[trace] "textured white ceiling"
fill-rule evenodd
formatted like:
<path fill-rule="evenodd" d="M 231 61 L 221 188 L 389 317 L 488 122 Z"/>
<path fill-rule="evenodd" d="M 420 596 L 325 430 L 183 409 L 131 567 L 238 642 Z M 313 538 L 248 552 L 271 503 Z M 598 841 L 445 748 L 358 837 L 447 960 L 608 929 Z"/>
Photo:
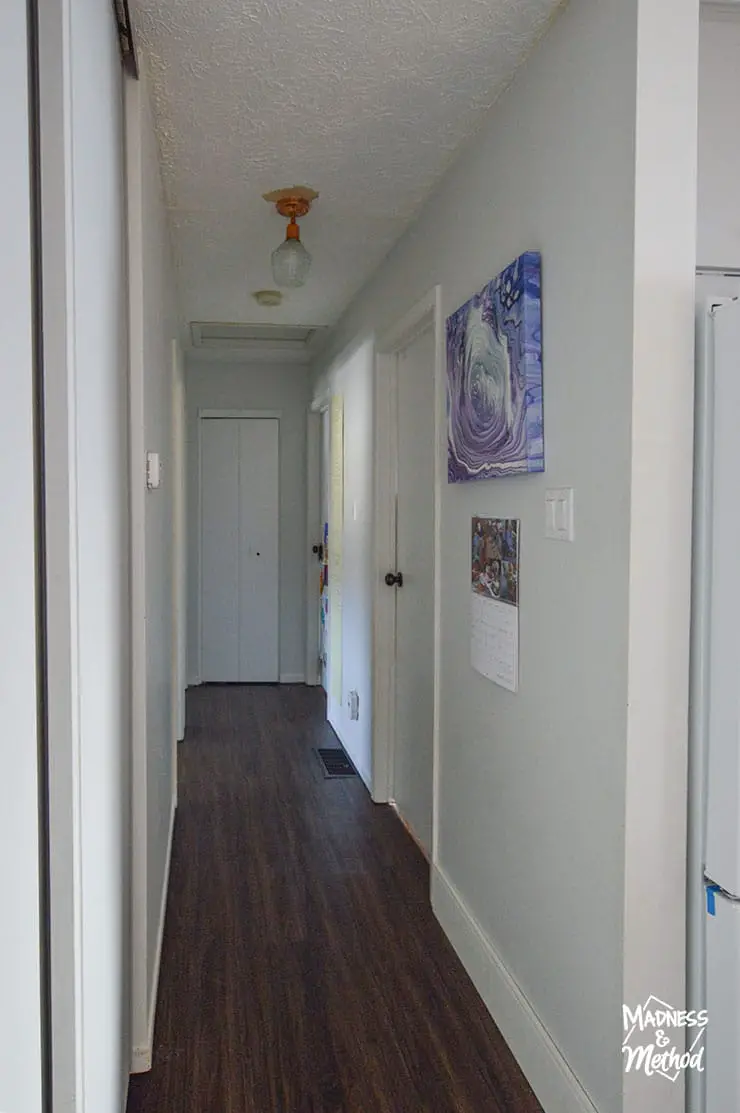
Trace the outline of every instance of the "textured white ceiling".
<path fill-rule="evenodd" d="M 149 72 L 184 319 L 331 324 L 397 240 L 462 143 L 476 128 L 562 0 L 133 0 L 135 34 Z M 263 191 L 301 183 L 317 189 L 321 196 L 302 223 L 302 239 L 315 260 L 305 288 L 287 292 L 280 310 L 260 309 L 250 296 L 253 290 L 272 286 L 270 252 L 283 238 L 285 224 L 261 197 Z"/>

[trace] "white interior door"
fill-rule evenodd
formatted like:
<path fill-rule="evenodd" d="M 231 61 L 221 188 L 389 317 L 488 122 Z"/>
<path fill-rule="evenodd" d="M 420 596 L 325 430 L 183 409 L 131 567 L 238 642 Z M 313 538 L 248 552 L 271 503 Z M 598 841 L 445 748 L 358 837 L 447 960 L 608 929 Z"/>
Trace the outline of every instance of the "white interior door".
<path fill-rule="evenodd" d="M 329 625 L 330 621 L 329 608 L 328 563 L 328 535 L 331 467 L 330 454 L 330 418 L 328 409 L 321 412 L 320 478 L 321 561 L 319 612 L 319 644 L 320 682 L 327 695 L 329 690 L 329 661 L 330 639 Z"/>
<path fill-rule="evenodd" d="M 276 682 L 279 675 L 278 648 L 279 613 L 278 582 L 279 447 L 278 422 L 275 418 L 206 418 L 201 420 L 201 674 L 203 681 L 240 682 Z"/>
<path fill-rule="evenodd" d="M 424 848 L 431 850 L 432 828 L 434 686 L 434 469 L 435 465 L 434 392 L 434 331 L 430 325 L 397 355 L 397 487 L 396 568 L 403 576 L 403 586 L 396 588 L 395 742 L 393 762 L 393 794 L 400 813 Z"/>

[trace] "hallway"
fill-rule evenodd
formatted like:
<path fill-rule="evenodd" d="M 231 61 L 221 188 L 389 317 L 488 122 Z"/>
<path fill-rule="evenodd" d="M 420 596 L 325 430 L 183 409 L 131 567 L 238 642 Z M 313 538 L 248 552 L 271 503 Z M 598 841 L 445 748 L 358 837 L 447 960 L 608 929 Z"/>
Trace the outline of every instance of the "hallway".
<path fill-rule="evenodd" d="M 158 1005 L 153 1070 L 132 1078 L 127 1113 L 495 1113 L 539 1113 L 537 1102 L 431 912 L 426 863 L 390 809 L 373 805 L 359 779 L 325 780 L 313 747 L 332 744 L 319 688 L 208 686 L 189 691 L 187 737 L 180 749 L 179 796 Z"/>

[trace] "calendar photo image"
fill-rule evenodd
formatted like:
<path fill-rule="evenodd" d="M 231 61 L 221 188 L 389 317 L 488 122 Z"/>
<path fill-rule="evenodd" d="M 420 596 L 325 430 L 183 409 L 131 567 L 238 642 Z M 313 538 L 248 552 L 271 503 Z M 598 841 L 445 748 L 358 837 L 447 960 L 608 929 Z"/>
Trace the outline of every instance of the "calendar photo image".
<path fill-rule="evenodd" d="M 513 518 L 472 517 L 471 526 L 471 585 L 470 608 L 471 636 L 471 664 L 474 669 L 499 686 L 513 693 L 518 689 L 520 565 L 520 520 Z"/>
<path fill-rule="evenodd" d="M 508 518 L 487 518 L 473 517 L 472 523 L 471 568 L 471 587 L 474 592 L 486 598 L 497 600 L 517 606 L 519 591 L 519 520 Z"/>

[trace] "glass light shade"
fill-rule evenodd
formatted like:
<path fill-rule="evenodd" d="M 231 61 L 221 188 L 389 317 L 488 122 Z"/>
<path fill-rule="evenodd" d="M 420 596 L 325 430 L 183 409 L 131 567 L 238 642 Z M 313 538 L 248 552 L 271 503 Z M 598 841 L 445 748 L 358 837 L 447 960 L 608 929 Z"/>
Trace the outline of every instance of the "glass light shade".
<path fill-rule="evenodd" d="M 311 264 L 311 255 L 297 238 L 287 238 L 282 244 L 272 252 L 272 271 L 275 283 L 279 286 L 288 287 L 299 287 L 304 284 Z"/>

